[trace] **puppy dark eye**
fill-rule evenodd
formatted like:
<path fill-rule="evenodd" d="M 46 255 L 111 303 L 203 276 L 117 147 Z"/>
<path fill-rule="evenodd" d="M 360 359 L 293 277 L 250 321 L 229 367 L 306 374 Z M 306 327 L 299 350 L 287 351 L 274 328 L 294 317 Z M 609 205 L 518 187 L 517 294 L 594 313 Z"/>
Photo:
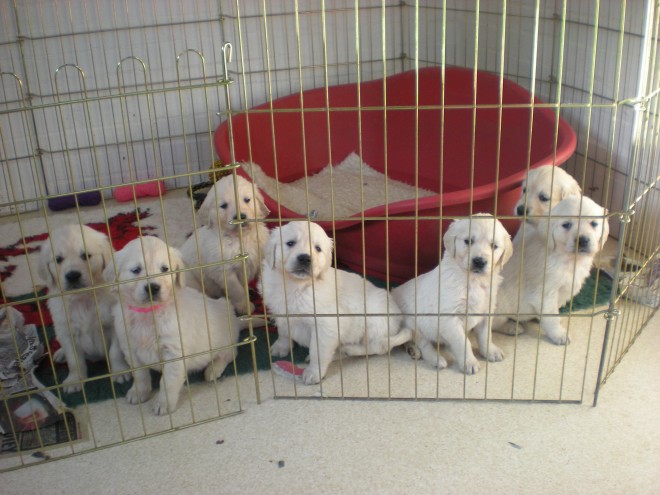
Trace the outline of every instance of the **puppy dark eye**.
<path fill-rule="evenodd" d="M 56 256 L 55 260 L 57 264 L 61 264 L 63 261 L 63 257 L 61 256 Z"/>
<path fill-rule="evenodd" d="M 89 260 L 92 256 L 92 254 L 86 253 L 82 253 L 80 256 L 80 258 L 84 261 Z"/>
<path fill-rule="evenodd" d="M 465 239 L 464 241 L 465 245 L 469 245 L 467 246 L 471 245 L 472 241 L 472 239 Z"/>
<path fill-rule="evenodd" d="M 218 206 L 222 209 L 226 209 L 228 206 L 228 202 L 227 204 L 226 202 L 221 204 Z"/>
<path fill-rule="evenodd" d="M 550 201 L 550 198 L 546 195 L 542 193 L 540 194 L 539 195 L 539 200 L 542 202 L 546 202 Z"/>
<path fill-rule="evenodd" d="M 523 187 L 522 189 L 522 193 L 525 194 L 526 192 L 526 187 Z"/>
<path fill-rule="evenodd" d="M 246 204 L 250 203 L 251 198 L 247 197 L 246 198 L 245 196 L 244 201 Z"/>
<path fill-rule="evenodd" d="M 169 271 L 169 267 L 165 265 L 161 266 L 161 272 L 165 273 L 165 272 Z"/>
<path fill-rule="evenodd" d="M 493 243 L 492 245 L 492 249 L 495 250 L 496 250 L 500 247 L 497 244 Z"/>
<path fill-rule="evenodd" d="M 320 246 L 316 245 L 315 248 L 316 251 L 320 253 L 321 251 L 322 253 L 322 248 Z"/>
<path fill-rule="evenodd" d="M 141 273 L 142 269 L 140 266 L 139 266 L 130 270 L 132 274 L 139 275 Z"/>
<path fill-rule="evenodd" d="M 572 225 L 572 222 L 565 222 L 561 225 L 564 229 L 568 230 L 571 229 Z"/>
<path fill-rule="evenodd" d="M 593 221 L 589 224 L 594 228 L 598 228 L 598 222 L 594 221 Z"/>
<path fill-rule="evenodd" d="M 289 240 L 291 241 L 286 242 L 286 245 L 289 247 L 293 247 L 296 243 L 297 242 L 293 240 Z"/>

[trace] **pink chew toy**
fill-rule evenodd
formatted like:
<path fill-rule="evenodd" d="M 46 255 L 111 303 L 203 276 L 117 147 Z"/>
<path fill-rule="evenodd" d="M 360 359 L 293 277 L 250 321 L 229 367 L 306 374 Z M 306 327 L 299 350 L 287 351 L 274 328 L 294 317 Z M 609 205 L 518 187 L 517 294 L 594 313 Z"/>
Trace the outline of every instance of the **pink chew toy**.
<path fill-rule="evenodd" d="M 155 197 L 159 196 L 165 193 L 165 186 L 164 181 L 160 180 L 158 181 L 153 181 L 139 184 L 122 186 L 115 188 L 113 192 L 113 196 L 117 202 L 124 202 L 146 196 Z"/>

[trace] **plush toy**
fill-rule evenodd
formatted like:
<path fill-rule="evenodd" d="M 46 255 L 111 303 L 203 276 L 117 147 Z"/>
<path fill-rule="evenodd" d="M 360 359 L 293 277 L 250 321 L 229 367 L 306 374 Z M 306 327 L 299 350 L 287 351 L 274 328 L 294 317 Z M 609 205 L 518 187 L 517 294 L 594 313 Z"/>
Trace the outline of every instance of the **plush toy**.
<path fill-rule="evenodd" d="M 92 191 L 88 192 L 71 194 L 48 199 L 47 203 L 49 208 L 54 211 L 59 211 L 70 208 L 76 207 L 76 200 L 79 206 L 92 206 L 100 203 L 101 199 L 101 193 L 98 191 Z"/>
<path fill-rule="evenodd" d="M 280 360 L 273 362 L 272 367 L 273 372 L 279 376 L 302 383 L 302 376 L 304 369 L 297 366 L 288 361 Z"/>

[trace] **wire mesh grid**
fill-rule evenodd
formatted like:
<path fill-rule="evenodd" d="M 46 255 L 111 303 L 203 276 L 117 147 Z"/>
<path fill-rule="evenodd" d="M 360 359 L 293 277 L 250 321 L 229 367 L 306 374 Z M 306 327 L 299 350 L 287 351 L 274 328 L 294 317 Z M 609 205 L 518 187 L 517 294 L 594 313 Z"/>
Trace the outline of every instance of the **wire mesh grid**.
<path fill-rule="evenodd" d="M 303 236 L 312 234 L 311 222 L 320 223 L 334 240 L 331 264 L 360 278 L 350 310 L 343 310 L 342 274 L 334 273 L 328 313 L 314 290 L 311 312 L 299 313 L 287 299 L 282 309 L 254 298 L 259 288 L 242 286 L 258 305 L 243 322 L 266 317 L 266 329 L 253 330 L 252 323 L 236 345 L 246 366 L 240 371 L 235 363 L 221 382 L 186 386 L 176 411 L 156 418 L 147 406 L 126 405 L 124 384 L 113 385 L 107 365 L 81 381 L 80 395 L 65 393 L 66 366 L 42 359 L 38 367 L 52 378 L 44 387 L 77 413 L 61 421 L 59 445 L 53 449 L 42 425 L 18 434 L 18 423 L 3 424 L 6 449 L 20 454 L 3 458 L 2 470 L 110 446 L 241 412 L 246 386 L 258 401 L 263 392 L 278 398 L 309 398 L 582 402 L 594 397 L 658 307 L 658 264 L 657 43 L 660 16 L 655 2 L 521 2 L 517 1 L 433 2 L 209 2 L 1 1 L 0 130 L 0 213 L 6 245 L 1 258 L 3 310 L 18 309 L 26 321 L 5 317 L 11 349 L 21 349 L 16 336 L 33 323 L 47 355 L 55 355 L 47 301 L 53 297 L 37 273 L 39 245 L 62 224 L 92 224 L 109 234 L 116 251 L 135 235 L 155 235 L 177 248 L 202 225 L 188 193 L 214 169 L 216 150 L 224 163 L 220 171 L 252 178 L 265 194 L 272 215 L 261 221 L 271 229 L 298 223 Z M 449 370 L 411 359 L 402 346 L 374 356 L 364 348 L 356 358 L 339 353 L 318 384 L 308 386 L 291 377 L 305 367 L 304 354 L 319 354 L 319 345 L 281 331 L 297 319 L 314 328 L 312 335 L 328 321 L 341 330 L 382 319 L 389 345 L 397 331 L 390 298 L 381 313 L 366 306 L 372 283 L 387 291 L 441 263 L 442 236 L 452 220 L 468 219 L 468 233 L 477 228 L 469 218 L 482 211 L 495 214 L 512 234 L 520 223 L 512 207 L 521 194 L 520 182 L 528 170 L 542 163 L 560 164 L 567 158 L 564 168 L 577 180 L 583 193 L 607 208 L 612 238 L 595 259 L 594 284 L 585 289 L 585 305 L 568 304 L 561 316 L 572 342 L 567 346 L 553 346 L 536 324 L 526 333 L 519 324 L 513 337 L 494 333 L 493 341 L 505 351 L 503 362 L 483 361 L 477 375 L 462 374 L 444 348 Z M 239 266 L 245 280 L 247 257 L 242 241 L 239 256 L 173 270 L 187 274 L 214 266 Z M 550 146 L 544 162 L 537 162 L 538 111 L 547 111 Z M 574 154 L 561 159 L 562 116 L 578 135 Z M 523 173 L 511 185 L 482 198 L 482 175 L 497 186 L 505 184 L 510 163 Z M 464 69 L 467 98 L 457 99 L 447 90 L 454 66 Z M 33 391 L 3 396 L 4 416 L 12 417 L 13 401 L 35 397 Z M 494 320 L 493 295 L 483 313 L 462 312 L 460 325 L 479 317 Z M 525 90 L 526 100 L 510 103 L 503 98 L 510 82 Z M 159 188 L 162 180 L 169 192 L 149 198 L 132 198 L 133 190 Z M 506 116 L 521 111 L 523 125 L 510 136 Z M 283 264 L 287 239 L 278 231 L 274 255 Z M 467 153 L 460 162 L 448 150 L 453 142 L 466 143 Z M 495 88 L 490 101 L 477 100 L 490 74 Z M 99 402 L 90 390 L 97 383 L 106 382 L 110 394 Z M 129 185 L 129 203 L 115 202 L 112 192 Z M 126 285 L 99 281 L 86 294 Z M 437 309 L 427 314 L 414 308 L 411 317 L 452 316 Z M 468 116 L 466 128 L 450 119 L 461 111 Z M 482 132 L 495 138 L 485 158 Z M 426 86 L 426 69 L 437 75 L 437 87 Z M 282 342 L 277 357 L 269 352 L 280 331 Z M 480 119 L 490 111 L 495 118 L 488 128 Z M 456 192 L 464 195 L 464 204 L 453 206 Z M 557 320 L 558 316 L 539 311 L 534 316 Z M 284 293 L 296 281 L 281 279 Z M 213 130 L 223 122 L 226 139 Z M 38 425 L 35 405 L 27 415 Z M 110 361 L 110 349 L 105 345 L 102 361 Z M 508 155 L 512 141 L 522 152 Z M 27 371 L 17 379 L 26 389 Z M 194 246 L 199 261 L 205 247 Z M 406 93 L 398 95 L 400 76 Z M 523 317 L 520 307 L 508 316 Z M 349 88 L 345 99 L 336 88 Z"/>

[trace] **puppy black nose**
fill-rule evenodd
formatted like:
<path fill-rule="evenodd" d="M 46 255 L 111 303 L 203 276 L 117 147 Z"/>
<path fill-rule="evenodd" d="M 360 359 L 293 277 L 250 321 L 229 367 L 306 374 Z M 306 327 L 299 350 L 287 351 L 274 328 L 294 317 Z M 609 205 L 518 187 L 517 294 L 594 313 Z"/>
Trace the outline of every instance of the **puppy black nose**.
<path fill-rule="evenodd" d="M 525 213 L 525 209 L 524 205 L 520 205 L 516 207 L 516 212 L 518 216 L 523 216 Z"/>
<path fill-rule="evenodd" d="M 300 264 L 308 265 L 311 263 L 311 259 L 310 255 L 306 254 L 301 254 L 297 256 L 297 259 Z"/>
<path fill-rule="evenodd" d="M 152 296 L 157 296 L 160 290 L 160 285 L 155 283 L 150 283 L 146 285 L 145 286 L 145 292 L 149 293 L 150 292 Z"/>
<path fill-rule="evenodd" d="M 487 260 L 481 257 L 476 257 L 472 259 L 472 265 L 474 269 L 481 270 L 487 265 Z"/>
<path fill-rule="evenodd" d="M 81 272 L 77 271 L 70 271 L 66 273 L 65 277 L 68 282 L 76 282 L 80 280 L 81 276 Z"/>
<path fill-rule="evenodd" d="M 234 215 L 233 219 L 236 220 L 240 218 L 241 220 L 245 220 L 247 217 L 248 216 L 244 213 L 240 213 L 240 215 Z"/>
<path fill-rule="evenodd" d="M 578 247 L 581 248 L 585 248 L 589 246 L 590 240 L 588 237 L 584 236 L 579 236 L 578 241 Z"/>

